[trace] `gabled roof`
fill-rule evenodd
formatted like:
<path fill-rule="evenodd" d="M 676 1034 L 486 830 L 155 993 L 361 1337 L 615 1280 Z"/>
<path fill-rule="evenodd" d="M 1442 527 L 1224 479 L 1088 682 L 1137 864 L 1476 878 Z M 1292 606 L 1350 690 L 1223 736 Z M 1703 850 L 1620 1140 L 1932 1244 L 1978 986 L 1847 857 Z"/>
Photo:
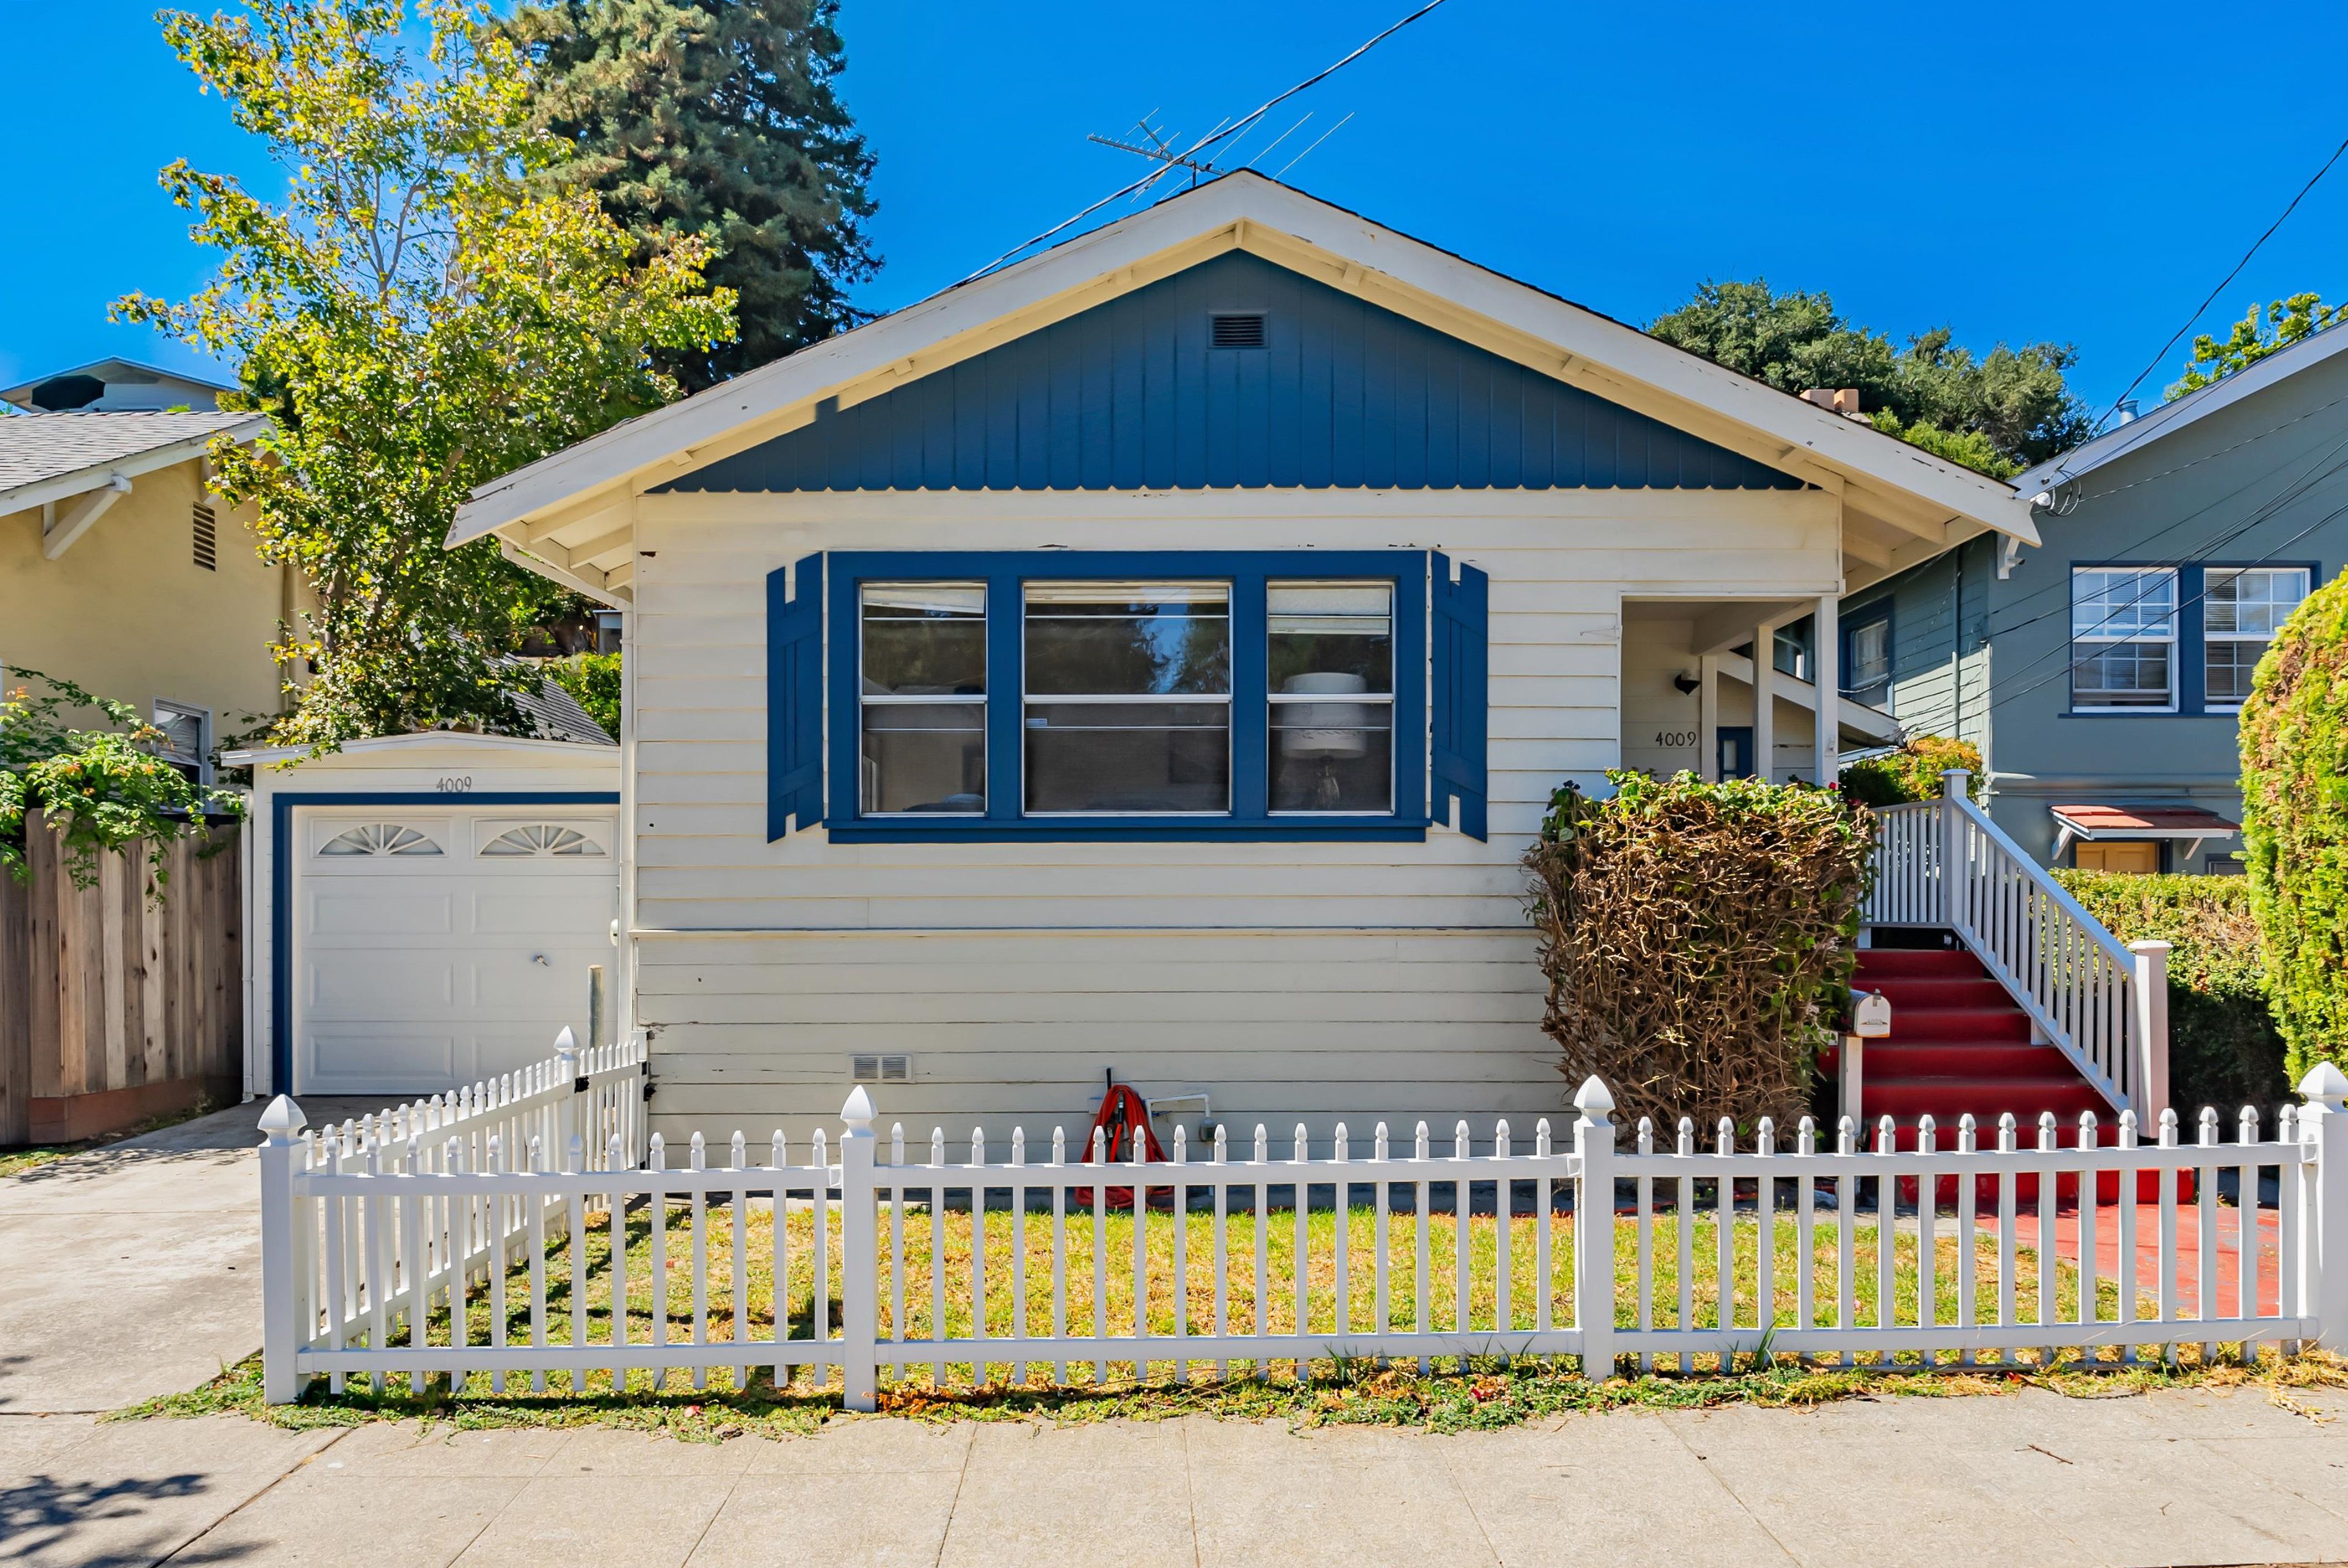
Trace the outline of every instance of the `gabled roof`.
<path fill-rule="evenodd" d="M 226 432 L 242 441 L 266 426 L 264 415 L 212 411 L 174 412 L 51 412 L 0 417 L 0 513 L 11 512 L 98 488 L 118 475 L 126 479 L 198 456 L 213 436 Z"/>
<path fill-rule="evenodd" d="M 2025 497 L 2037 495 L 2175 436 L 2202 420 L 2348 351 L 2348 331 L 2337 325 L 2310 335 L 2213 383 L 2178 398 L 2017 476 L 2012 483 Z"/>
<path fill-rule="evenodd" d="M 108 357 L 50 373 L 0 391 L 0 400 L 28 410 L 34 409 L 33 394 L 46 383 L 74 376 L 86 376 L 104 384 L 110 395 L 118 388 L 162 388 L 152 395 L 208 409 L 213 407 L 218 393 L 235 390 L 233 384 L 183 371 L 177 371 L 117 356 Z M 150 405 L 159 409 L 168 405 L 159 402 Z"/>
<path fill-rule="evenodd" d="M 506 554 L 607 603 L 630 597 L 634 497 L 814 420 L 819 405 L 844 409 L 1233 249 L 1248 251 L 1841 495 L 1847 507 L 1930 554 L 1987 528 L 2036 544 L 2027 506 L 2010 487 L 1654 339 L 1637 329 L 1492 272 L 1252 172 L 1240 171 L 624 424 L 475 489 L 448 535 L 451 545 L 496 533 Z"/>

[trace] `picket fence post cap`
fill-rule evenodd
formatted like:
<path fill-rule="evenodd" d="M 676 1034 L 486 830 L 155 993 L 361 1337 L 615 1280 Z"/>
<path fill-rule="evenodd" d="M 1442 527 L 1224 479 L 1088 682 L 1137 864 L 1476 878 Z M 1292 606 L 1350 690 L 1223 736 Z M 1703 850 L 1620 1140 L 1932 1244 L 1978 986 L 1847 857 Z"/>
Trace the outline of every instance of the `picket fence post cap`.
<path fill-rule="evenodd" d="M 272 1143 L 292 1143 L 294 1135 L 302 1130 L 306 1123 L 304 1113 L 288 1095 L 279 1094 L 273 1099 L 261 1116 L 259 1127 Z"/>
<path fill-rule="evenodd" d="M 566 1056 L 575 1054 L 578 1049 L 574 1030 L 566 1024 L 560 1030 L 554 1042 L 554 1049 L 557 1054 Z"/>
<path fill-rule="evenodd" d="M 852 1132 L 868 1132 L 872 1125 L 875 1112 L 864 1085 L 859 1084 L 854 1087 L 844 1104 L 839 1118 Z"/>
<path fill-rule="evenodd" d="M 1615 1102 L 1610 1091 L 1599 1077 L 1593 1074 L 1587 1078 L 1575 1095 L 1573 1102 L 1577 1109 L 1592 1120 L 1602 1120 L 1615 1109 Z"/>
<path fill-rule="evenodd" d="M 2299 1087 L 2301 1094 L 2311 1103 L 2322 1103 L 2328 1109 L 2337 1111 L 2348 1108 L 2348 1078 L 2338 1066 L 2329 1061 L 2321 1061 L 2304 1076 Z"/>

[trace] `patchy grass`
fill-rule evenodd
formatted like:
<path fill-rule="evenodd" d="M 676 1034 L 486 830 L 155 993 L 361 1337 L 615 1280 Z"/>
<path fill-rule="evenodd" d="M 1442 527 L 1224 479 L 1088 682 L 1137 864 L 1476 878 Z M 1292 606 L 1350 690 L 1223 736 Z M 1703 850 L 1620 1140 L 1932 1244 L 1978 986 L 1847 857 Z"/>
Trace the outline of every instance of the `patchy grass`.
<path fill-rule="evenodd" d="M 2260 1389 L 2273 1404 L 2318 1421 L 2328 1419 L 2296 1397 L 2311 1389 L 2348 1389 L 2348 1363 L 2317 1352 L 2285 1360 L 2269 1351 L 2250 1367 L 2227 1361 L 2203 1366 L 2190 1353 L 2175 1368 L 2150 1362 L 2095 1372 L 2067 1362 L 2050 1371 L 2028 1366 L 1970 1369 L 1775 1368 L 1687 1376 L 1648 1374 L 1590 1383 L 1552 1362 L 1473 1358 L 1463 1367 L 1422 1375 L 1410 1367 L 1344 1366 L 1304 1381 L 1238 1379 L 1055 1388 L 1041 1382 L 936 1394 L 921 1386 L 883 1393 L 878 1417 L 843 1417 L 836 1393 L 797 1389 L 778 1393 L 761 1378 L 745 1392 L 633 1389 L 623 1395 L 491 1395 L 485 1390 L 325 1394 L 321 1383 L 299 1404 L 271 1407 L 263 1402 L 261 1358 L 252 1356 L 200 1389 L 115 1411 L 112 1420 L 238 1414 L 291 1430 L 411 1419 L 462 1430 L 603 1427 L 710 1443 L 741 1436 L 812 1436 L 827 1420 L 909 1419 L 931 1423 L 1035 1421 L 1073 1426 L 1116 1419 L 1159 1420 L 1194 1415 L 1237 1420 L 1283 1420 L 1295 1429 L 1347 1425 L 1415 1429 L 1437 1433 L 1499 1429 L 1562 1415 L 1638 1409 L 1690 1410 L 1745 1403 L 1766 1408 L 1807 1408 L 1852 1399 L 1997 1397 L 2036 1387 L 2072 1398 L 2106 1398 L 2186 1388 Z"/>
<path fill-rule="evenodd" d="M 221 1108 L 206 1096 L 188 1109 L 149 1117 L 127 1129 L 95 1138 L 63 1143 L 0 1150 L 0 1177 L 18 1174 L 90 1150 L 100 1148 L 187 1122 Z"/>
<path fill-rule="evenodd" d="M 1054 1363 L 1011 1358 L 914 1368 L 882 1393 L 883 1411 L 921 1419 L 1157 1419 L 1193 1413 L 1303 1424 L 1370 1423 L 1450 1430 L 1505 1425 L 1581 1409 L 1812 1404 L 1866 1396 L 1946 1397 L 2036 1387 L 2097 1395 L 2172 1386 L 2260 1385 L 2282 1403 L 2297 1387 L 2348 1387 L 2348 1368 L 2327 1357 L 2203 1361 L 2199 1347 L 2182 1347 L 2178 1363 L 2059 1360 L 2046 1367 L 2029 1350 L 2005 1365 L 1928 1368 L 1911 1352 L 1851 1368 L 1805 1367 L 1756 1349 L 1590 1384 L 1553 1359 L 1475 1356 L 1388 1365 L 1343 1352 L 1334 1211 L 1305 1214 L 1301 1255 L 1294 1211 L 1272 1210 L 1263 1228 L 1262 1312 L 1270 1332 L 1324 1336 L 1331 1355 L 1257 1366 L 1246 1361 L 1069 1362 L 1064 1384 Z M 608 1425 L 701 1440 L 809 1432 L 840 1409 L 834 1377 L 788 1365 L 778 1388 L 772 1365 L 711 1368 L 696 1389 L 689 1373 L 571 1374 L 387 1378 L 383 1388 L 312 1386 L 302 1404 L 264 1407 L 256 1357 L 199 1389 L 122 1411 L 135 1418 L 239 1411 L 283 1426 L 315 1426 L 418 1417 L 464 1427 Z M 596 1213 L 534 1261 L 544 1285 L 541 1331 L 547 1343 L 610 1346 L 616 1307 L 628 1343 L 732 1339 L 738 1305 L 747 1338 L 769 1339 L 778 1317 L 776 1215 L 767 1202 L 628 1212 L 616 1260 L 611 1216 Z M 1231 1214 L 1219 1275 L 1210 1214 L 1108 1214 L 1096 1237 L 1089 1213 L 1066 1217 L 1062 1321 L 1081 1335 L 1103 1314 L 1110 1335 L 1130 1333 L 1136 1317 L 1134 1248 L 1144 1257 L 1140 1316 L 1154 1335 L 1171 1334 L 1179 1309 L 1189 1333 L 1253 1329 L 1259 1293 L 1254 1216 Z M 985 1249 L 983 1318 L 989 1337 L 1050 1333 L 1054 1320 L 1052 1215 L 909 1210 L 881 1217 L 880 1334 L 887 1339 L 898 1311 L 889 1260 L 901 1255 L 905 1337 L 968 1337 L 981 1309 L 971 1289 L 974 1249 Z M 1537 1219 L 1467 1221 L 1466 1327 L 1498 1333 L 1496 1261 L 1507 1238 L 1511 1326 L 1530 1328 L 1543 1306 Z M 424 1343 L 487 1345 L 500 1320 L 509 1343 L 530 1342 L 532 1259 L 430 1304 Z M 782 1214 L 780 1310 L 800 1357 L 810 1356 L 818 1297 L 814 1216 L 803 1204 Z M 1428 1327 L 1447 1330 L 1460 1321 L 1458 1221 L 1438 1213 L 1425 1217 Z M 1346 1321 L 1358 1335 L 1375 1321 L 1376 1213 L 1360 1208 L 1344 1216 Z M 1385 1312 L 1396 1327 L 1416 1321 L 1420 1216 L 1391 1214 Z M 1700 1214 L 1689 1225 L 1690 1318 L 1702 1327 L 1719 1322 L 1722 1275 L 1716 1222 Z M 1771 1293 L 1778 1322 L 1800 1321 L 1801 1237 L 1796 1215 L 1776 1214 L 1770 1226 Z M 1735 1323 L 1756 1318 L 1763 1227 L 1750 1213 L 1731 1227 L 1728 1290 Z M 1679 1232 L 1667 1214 L 1651 1233 L 1654 1290 L 1644 1308 L 1658 1327 L 1679 1320 Z M 1913 1225 L 1892 1231 L 1890 1320 L 1915 1323 L 1925 1256 Z M 1853 1216 L 1853 1322 L 1879 1322 L 1880 1235 L 1870 1216 Z M 1835 1322 L 1838 1215 L 1818 1214 L 1807 1254 L 1813 1322 Z M 1959 1320 L 1964 1245 L 1943 1226 L 1931 1253 L 1934 1321 Z M 1639 1323 L 1637 1228 L 1617 1221 L 1618 1325 Z M 1976 1320 L 1997 1315 L 1999 1265 L 1993 1236 L 1980 1234 L 1971 1263 Z M 1568 1323 L 1572 1220 L 1551 1222 L 1550 1317 Z M 2040 1260 L 2024 1248 L 2013 1259 L 2016 1317 L 2035 1317 Z M 2080 1277 L 2070 1263 L 2050 1258 L 2055 1317 L 2075 1316 Z M 821 1284 L 826 1317 L 836 1323 L 840 1283 L 835 1213 Z M 2097 1317 L 2116 1318 L 2118 1293 L 2099 1280 Z M 702 1298 L 692 1290 L 695 1248 L 707 1258 Z M 409 1342 L 396 1323 L 383 1337 L 394 1347 Z"/>

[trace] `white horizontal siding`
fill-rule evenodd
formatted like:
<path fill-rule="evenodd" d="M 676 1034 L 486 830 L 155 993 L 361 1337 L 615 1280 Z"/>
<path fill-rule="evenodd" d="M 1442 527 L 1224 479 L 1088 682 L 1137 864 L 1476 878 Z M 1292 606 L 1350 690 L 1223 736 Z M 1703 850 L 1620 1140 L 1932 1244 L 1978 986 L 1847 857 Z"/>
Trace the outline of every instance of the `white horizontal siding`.
<path fill-rule="evenodd" d="M 1544 995 L 1523 913 L 1522 855 L 1554 790 L 1570 776 L 1593 791 L 1622 757 L 1622 598 L 1790 597 L 1833 589 L 1840 568 L 1837 502 L 1819 493 L 1550 492 L 695 496 L 644 497 L 631 644 L 634 707 L 634 928 L 640 933 L 727 932 L 744 936 L 639 935 L 633 1005 L 655 1033 L 656 1117 L 677 1131 L 823 1120 L 836 1113 L 852 1054 L 908 1051 L 916 1081 L 878 1089 L 882 1120 L 938 1118 L 960 1139 L 973 1119 L 1082 1131 L 1107 1069 L 1149 1090 L 1210 1087 L 1220 1120 L 1260 1113 L 1326 1127 L 1420 1114 L 1560 1114 L 1567 1093 L 1540 1025 Z M 766 575 L 822 549 L 1438 548 L 1490 573 L 1490 842 L 1435 829 L 1424 844 L 832 844 L 819 828 L 767 842 Z"/>

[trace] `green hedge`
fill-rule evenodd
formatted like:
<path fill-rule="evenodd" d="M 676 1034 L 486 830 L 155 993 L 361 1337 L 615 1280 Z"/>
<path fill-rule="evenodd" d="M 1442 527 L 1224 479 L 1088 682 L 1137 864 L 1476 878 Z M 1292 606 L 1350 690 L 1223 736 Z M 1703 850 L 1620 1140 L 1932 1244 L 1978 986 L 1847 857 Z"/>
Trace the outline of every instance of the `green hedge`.
<path fill-rule="evenodd" d="M 2314 592 L 2287 620 L 2256 670 L 2251 694 L 2240 717 L 2244 841 L 2252 903 L 2264 939 L 2270 990 L 2278 1024 L 2290 1048 L 2290 1071 L 2295 1081 L 2319 1061 L 2348 1059 L 2348 573 Z"/>
<path fill-rule="evenodd" d="M 2188 1120 L 2207 1103 L 2227 1112 L 2249 1102 L 2268 1115 L 2290 1091 L 2283 1042 L 2270 1007 L 2259 932 L 2247 880 L 2241 877 L 2124 874 L 2055 869 L 2053 876 L 2123 942 L 2157 939 L 2170 941 L 2170 1101 Z"/>

